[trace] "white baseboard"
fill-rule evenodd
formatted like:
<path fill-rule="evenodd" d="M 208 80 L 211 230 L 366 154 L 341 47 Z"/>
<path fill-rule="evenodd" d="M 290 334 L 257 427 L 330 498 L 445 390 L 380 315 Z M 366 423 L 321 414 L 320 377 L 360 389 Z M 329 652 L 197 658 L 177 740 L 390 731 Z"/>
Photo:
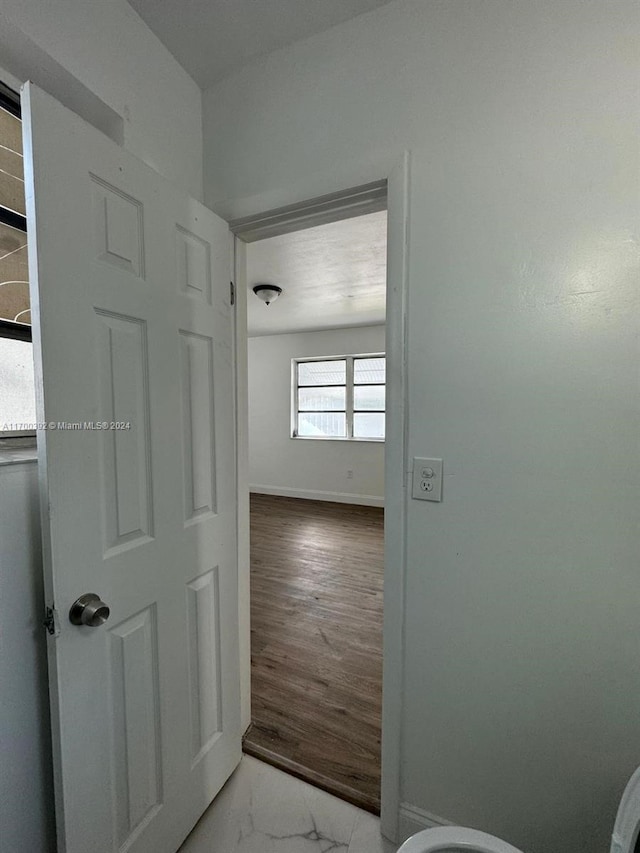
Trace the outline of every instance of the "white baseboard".
<path fill-rule="evenodd" d="M 358 505 L 384 507 L 384 498 L 378 496 L 311 490 L 304 490 L 285 487 L 275 487 L 264 485 L 250 485 L 249 490 L 253 493 L 288 497 L 311 500 L 334 502 Z"/>
<path fill-rule="evenodd" d="M 398 827 L 400 844 L 408 838 L 420 831 L 430 828 L 452 825 L 449 821 L 408 803 L 403 802 L 400 806 L 399 813 L 399 823 Z"/>

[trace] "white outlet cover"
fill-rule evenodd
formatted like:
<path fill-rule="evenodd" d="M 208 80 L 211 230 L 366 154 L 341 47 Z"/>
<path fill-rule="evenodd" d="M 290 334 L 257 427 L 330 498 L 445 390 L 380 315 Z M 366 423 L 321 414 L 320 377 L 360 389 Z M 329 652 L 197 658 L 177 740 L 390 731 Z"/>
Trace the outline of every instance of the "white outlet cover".
<path fill-rule="evenodd" d="M 413 499 L 437 502 L 442 502 L 442 488 L 443 460 L 438 458 L 430 458 L 414 457 L 412 471 L 412 495 Z"/>

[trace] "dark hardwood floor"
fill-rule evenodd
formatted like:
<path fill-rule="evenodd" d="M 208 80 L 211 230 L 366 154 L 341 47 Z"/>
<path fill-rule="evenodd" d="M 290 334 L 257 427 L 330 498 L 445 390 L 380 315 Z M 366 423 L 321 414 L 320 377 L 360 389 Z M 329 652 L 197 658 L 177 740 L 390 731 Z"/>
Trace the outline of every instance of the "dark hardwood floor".
<path fill-rule="evenodd" d="M 383 509 L 261 495 L 251 495 L 251 590 L 252 726 L 244 742 L 245 751 L 371 811 L 379 813 L 382 651 Z"/>

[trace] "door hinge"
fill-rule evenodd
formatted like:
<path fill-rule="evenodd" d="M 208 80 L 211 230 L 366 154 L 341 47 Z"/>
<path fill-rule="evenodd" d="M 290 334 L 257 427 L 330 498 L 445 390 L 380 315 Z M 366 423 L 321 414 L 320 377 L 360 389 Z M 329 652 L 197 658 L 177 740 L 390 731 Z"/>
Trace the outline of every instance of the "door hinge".
<path fill-rule="evenodd" d="M 231 306 L 235 305 L 235 286 L 233 282 L 230 282 L 230 304 Z"/>
<path fill-rule="evenodd" d="M 42 625 L 45 627 L 49 634 L 54 636 L 60 633 L 59 632 L 58 616 L 54 607 L 47 606 L 45 609 L 45 617 Z"/>

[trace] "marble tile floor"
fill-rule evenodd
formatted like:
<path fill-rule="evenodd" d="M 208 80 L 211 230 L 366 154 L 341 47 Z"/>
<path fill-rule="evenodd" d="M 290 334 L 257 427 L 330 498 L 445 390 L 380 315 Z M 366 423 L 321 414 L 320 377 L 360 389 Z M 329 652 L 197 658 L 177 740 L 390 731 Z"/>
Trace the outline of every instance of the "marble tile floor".
<path fill-rule="evenodd" d="M 378 818 L 333 796 L 251 757 L 244 755 L 238 768 L 180 849 L 179 853 L 396 853 L 397 847 L 381 838 Z"/>

